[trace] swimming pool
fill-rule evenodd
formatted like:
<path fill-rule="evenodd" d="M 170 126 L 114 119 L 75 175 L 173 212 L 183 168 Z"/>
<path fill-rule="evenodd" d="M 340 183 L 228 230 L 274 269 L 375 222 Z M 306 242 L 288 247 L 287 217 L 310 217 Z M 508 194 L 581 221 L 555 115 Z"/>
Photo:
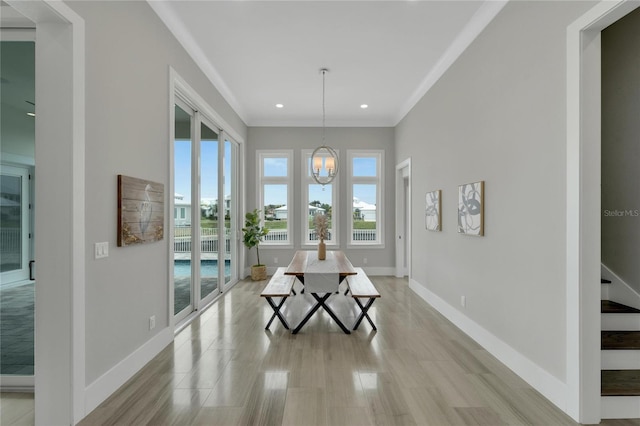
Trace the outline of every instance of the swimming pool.
<path fill-rule="evenodd" d="M 201 260 L 201 277 L 217 277 L 218 273 L 218 264 L 217 260 Z M 179 277 L 191 276 L 191 260 L 174 260 L 174 276 Z M 225 276 L 230 276 L 230 260 L 225 260 L 224 270 L 225 272 Z"/>

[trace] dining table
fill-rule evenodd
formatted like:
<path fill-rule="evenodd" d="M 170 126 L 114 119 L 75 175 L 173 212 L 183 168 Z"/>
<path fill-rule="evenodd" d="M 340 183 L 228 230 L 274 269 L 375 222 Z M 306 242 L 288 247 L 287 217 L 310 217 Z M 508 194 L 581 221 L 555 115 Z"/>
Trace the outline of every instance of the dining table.
<path fill-rule="evenodd" d="M 357 274 L 356 270 L 343 252 L 339 250 L 331 250 L 326 252 L 326 258 L 322 260 L 318 259 L 318 252 L 314 250 L 297 250 L 286 271 L 285 275 L 295 275 L 300 282 L 305 286 L 304 290 L 312 296 L 316 302 L 297 326 L 291 332 L 296 335 L 315 313 L 321 308 L 335 321 L 345 334 L 350 334 L 350 330 L 344 325 L 340 319 L 327 303 L 328 299 L 333 295 L 338 293 L 339 284 L 348 276 Z"/>

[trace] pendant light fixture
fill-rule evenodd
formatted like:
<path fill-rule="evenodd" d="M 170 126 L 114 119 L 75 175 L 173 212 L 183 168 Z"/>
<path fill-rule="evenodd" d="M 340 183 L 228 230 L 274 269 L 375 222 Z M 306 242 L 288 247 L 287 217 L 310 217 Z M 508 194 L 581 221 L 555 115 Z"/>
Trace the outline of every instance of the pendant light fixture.
<path fill-rule="evenodd" d="M 314 150 L 311 156 L 311 160 L 312 176 L 315 182 L 323 186 L 324 191 L 324 185 L 331 183 L 337 174 L 338 170 L 338 157 L 336 151 L 332 148 L 326 145 L 325 140 L 325 76 L 329 69 L 323 68 L 320 70 L 323 79 L 322 92 L 322 144 Z"/>

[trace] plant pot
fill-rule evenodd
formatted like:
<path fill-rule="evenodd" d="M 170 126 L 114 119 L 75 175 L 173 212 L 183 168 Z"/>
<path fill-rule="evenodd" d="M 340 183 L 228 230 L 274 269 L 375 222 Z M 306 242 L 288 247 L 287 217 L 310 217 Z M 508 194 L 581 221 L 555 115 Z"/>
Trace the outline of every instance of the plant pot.
<path fill-rule="evenodd" d="M 267 269 L 266 265 L 254 265 L 252 266 L 251 267 L 251 278 L 254 282 L 255 281 L 265 280 L 267 276 Z"/>
<path fill-rule="evenodd" d="M 321 260 L 325 260 L 326 258 L 326 244 L 323 242 L 325 241 L 320 241 L 318 245 L 318 259 Z"/>

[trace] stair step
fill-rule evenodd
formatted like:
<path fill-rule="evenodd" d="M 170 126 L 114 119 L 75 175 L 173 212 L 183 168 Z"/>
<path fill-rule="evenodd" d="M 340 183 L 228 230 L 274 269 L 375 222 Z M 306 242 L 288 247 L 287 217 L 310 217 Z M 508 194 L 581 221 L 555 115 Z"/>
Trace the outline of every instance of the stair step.
<path fill-rule="evenodd" d="M 631 307 L 615 302 L 608 300 L 601 300 L 601 313 L 640 313 L 640 310 L 635 308 Z"/>
<path fill-rule="evenodd" d="M 611 280 L 606 279 L 602 278 L 601 279 L 601 284 L 611 284 Z"/>
<path fill-rule="evenodd" d="M 601 370 L 601 396 L 636 396 L 640 395 L 640 370 Z"/>
<path fill-rule="evenodd" d="M 606 350 L 621 350 L 640 349 L 640 331 L 622 331 L 618 330 L 612 331 L 606 330 L 601 332 L 601 349 Z"/>

